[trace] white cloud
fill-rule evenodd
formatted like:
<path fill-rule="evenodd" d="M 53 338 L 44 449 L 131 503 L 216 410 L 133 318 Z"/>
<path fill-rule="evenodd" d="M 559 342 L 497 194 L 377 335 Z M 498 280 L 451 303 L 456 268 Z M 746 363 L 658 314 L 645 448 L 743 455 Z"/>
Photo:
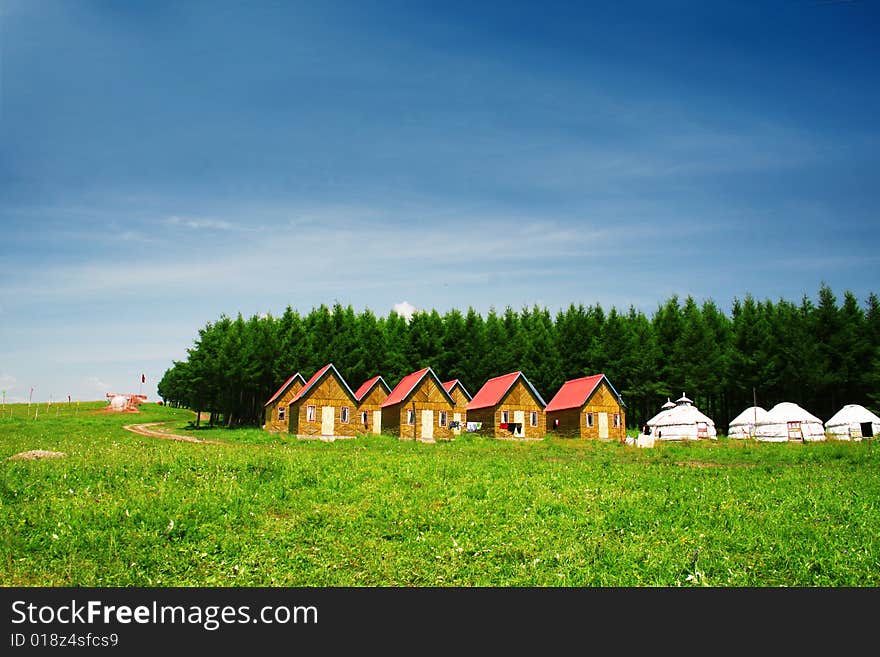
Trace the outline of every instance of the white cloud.
<path fill-rule="evenodd" d="M 408 301 L 404 300 L 404 301 L 397 303 L 393 305 L 393 310 L 398 314 L 404 317 L 408 321 L 416 311 L 416 307 L 409 303 Z"/>
<path fill-rule="evenodd" d="M 257 230 L 257 227 L 249 227 L 227 221 L 208 218 L 203 218 L 181 217 L 175 215 L 168 218 L 165 223 L 172 226 L 182 226 L 187 228 L 201 230 L 201 229 L 231 231 L 246 231 Z"/>

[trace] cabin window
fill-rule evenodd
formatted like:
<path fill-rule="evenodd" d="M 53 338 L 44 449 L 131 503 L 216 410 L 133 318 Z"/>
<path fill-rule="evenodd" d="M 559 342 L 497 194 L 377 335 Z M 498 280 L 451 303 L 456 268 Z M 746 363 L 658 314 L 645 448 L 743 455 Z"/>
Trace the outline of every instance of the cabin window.
<path fill-rule="evenodd" d="M 620 428 L 620 414 L 616 412 L 613 416 L 613 427 L 616 428 Z"/>
<path fill-rule="evenodd" d="M 340 423 L 348 423 L 350 419 L 350 407 L 340 407 Z"/>
<path fill-rule="evenodd" d="M 279 406 L 278 409 L 278 420 L 282 422 L 285 418 L 286 414 L 286 407 L 284 406 Z"/>
<path fill-rule="evenodd" d="M 361 422 L 364 426 L 368 426 L 368 412 L 366 411 L 361 411 Z"/>
<path fill-rule="evenodd" d="M 538 418 L 537 413 L 536 411 L 532 411 L 531 413 L 530 411 L 530 426 L 533 427 L 537 427 L 538 425 Z"/>
<path fill-rule="evenodd" d="M 504 409 L 501 413 L 501 422 L 504 423 L 508 423 L 509 421 L 509 411 L 505 410 Z"/>
<path fill-rule="evenodd" d="M 309 422 L 315 422 L 315 413 L 316 407 L 312 405 L 307 406 L 306 420 Z"/>
<path fill-rule="evenodd" d="M 586 421 L 586 426 L 589 427 L 593 427 L 594 425 L 594 420 L 593 413 L 588 411 L 585 415 Z"/>
<path fill-rule="evenodd" d="M 442 427 L 446 427 L 447 425 L 447 412 L 445 411 L 440 411 L 438 415 L 438 425 Z"/>
<path fill-rule="evenodd" d="M 407 425 L 413 425 L 414 423 L 414 419 L 415 415 L 413 410 L 411 409 L 407 409 L 406 413 L 406 421 Z"/>

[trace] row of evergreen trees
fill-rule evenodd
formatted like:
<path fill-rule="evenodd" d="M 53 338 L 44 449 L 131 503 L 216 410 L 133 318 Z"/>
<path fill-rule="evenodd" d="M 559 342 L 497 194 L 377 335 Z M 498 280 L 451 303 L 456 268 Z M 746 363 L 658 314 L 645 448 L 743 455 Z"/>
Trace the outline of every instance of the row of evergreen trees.
<path fill-rule="evenodd" d="M 406 374 L 429 365 L 442 380 L 460 379 L 472 396 L 489 378 L 521 369 L 547 402 L 566 380 L 603 371 L 627 403 L 627 425 L 640 427 L 665 401 L 684 392 L 725 431 L 728 421 L 756 399 L 766 409 L 780 401 L 794 401 L 825 421 L 845 403 L 857 403 L 876 408 L 880 403 L 880 300 L 871 292 L 864 306 L 848 291 L 840 304 L 828 285 L 821 285 L 817 303 L 805 296 L 800 303 L 760 301 L 749 295 L 734 301 L 729 318 L 710 300 L 699 304 L 692 298 L 671 297 L 649 317 L 631 306 L 627 312 L 573 304 L 553 315 L 545 308 L 490 310 L 485 317 L 473 309 L 417 312 L 408 320 L 394 311 L 381 318 L 368 309 L 357 314 L 350 305 L 319 306 L 303 316 L 289 306 L 281 316 L 223 317 L 201 328 L 186 361 L 175 361 L 159 383 L 158 394 L 168 403 L 206 412 L 230 425 L 262 423 L 263 404 L 289 376 L 298 371 L 306 378 L 331 361 L 354 390 L 369 377 L 380 374 L 392 388 Z"/>

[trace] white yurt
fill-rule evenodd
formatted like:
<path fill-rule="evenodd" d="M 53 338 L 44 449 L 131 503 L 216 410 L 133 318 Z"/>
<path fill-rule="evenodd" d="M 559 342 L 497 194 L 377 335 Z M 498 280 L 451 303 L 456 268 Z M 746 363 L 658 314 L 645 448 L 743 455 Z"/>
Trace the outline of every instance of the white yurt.
<path fill-rule="evenodd" d="M 110 398 L 110 408 L 115 411 L 123 411 L 127 408 L 128 404 L 128 397 L 121 395 L 115 395 Z"/>
<path fill-rule="evenodd" d="M 826 431 L 837 439 L 850 439 L 859 440 L 864 437 L 874 437 L 880 435 L 880 417 L 859 404 L 847 404 L 831 417 L 825 424 Z"/>
<path fill-rule="evenodd" d="M 673 403 L 668 400 L 661 411 L 647 422 L 650 431 L 655 440 L 697 440 L 701 438 L 717 439 L 716 430 L 713 420 L 698 410 L 690 399 L 683 395 Z"/>
<path fill-rule="evenodd" d="M 784 442 L 790 440 L 818 441 L 826 439 L 824 426 L 821 420 L 794 403 L 788 402 L 781 402 L 769 410 L 763 420 L 758 421 L 755 436 L 757 440 L 773 442 Z"/>
<path fill-rule="evenodd" d="M 767 414 L 767 410 L 759 406 L 751 406 L 742 411 L 740 414 L 730 421 L 728 428 L 728 437 L 732 438 L 745 439 L 754 437 L 757 423 L 765 418 Z"/>

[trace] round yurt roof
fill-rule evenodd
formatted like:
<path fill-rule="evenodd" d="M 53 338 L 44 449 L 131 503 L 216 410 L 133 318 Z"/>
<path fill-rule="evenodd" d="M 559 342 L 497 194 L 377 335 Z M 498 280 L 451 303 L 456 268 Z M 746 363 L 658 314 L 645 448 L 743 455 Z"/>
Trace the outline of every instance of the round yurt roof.
<path fill-rule="evenodd" d="M 128 401 L 126 397 L 120 395 L 116 395 L 111 398 L 110 403 L 111 408 L 116 409 L 122 409 L 126 406 Z"/>
<path fill-rule="evenodd" d="M 705 423 L 714 427 L 714 421 L 690 404 L 681 404 L 670 409 L 663 411 L 649 421 L 648 424 L 652 426 L 685 425 Z"/>
<path fill-rule="evenodd" d="M 759 406 L 753 406 L 745 409 L 740 414 L 730 421 L 729 426 L 736 426 L 754 424 L 756 421 L 759 422 L 763 420 L 767 414 L 767 410 Z"/>
<path fill-rule="evenodd" d="M 669 409 L 674 408 L 676 404 L 673 402 L 668 398 L 667 397 L 667 402 L 663 404 L 662 409 Z"/>
<path fill-rule="evenodd" d="M 759 420 L 759 424 L 770 423 L 785 423 L 791 421 L 812 422 L 822 424 L 821 420 L 793 402 L 780 402 L 768 411 L 767 414 L 763 420 Z"/>
<path fill-rule="evenodd" d="M 693 404 L 693 400 L 690 399 L 686 397 L 685 393 L 682 393 L 682 396 L 678 399 L 676 400 L 675 404 Z"/>
<path fill-rule="evenodd" d="M 669 409 L 663 409 L 654 416 L 646 421 L 646 424 L 653 426 L 657 423 L 660 418 L 665 414 L 669 412 Z"/>
<path fill-rule="evenodd" d="M 865 422 L 880 423 L 880 417 L 873 413 L 863 406 L 856 404 L 847 404 L 836 413 L 825 423 L 826 427 L 839 426 Z"/>

